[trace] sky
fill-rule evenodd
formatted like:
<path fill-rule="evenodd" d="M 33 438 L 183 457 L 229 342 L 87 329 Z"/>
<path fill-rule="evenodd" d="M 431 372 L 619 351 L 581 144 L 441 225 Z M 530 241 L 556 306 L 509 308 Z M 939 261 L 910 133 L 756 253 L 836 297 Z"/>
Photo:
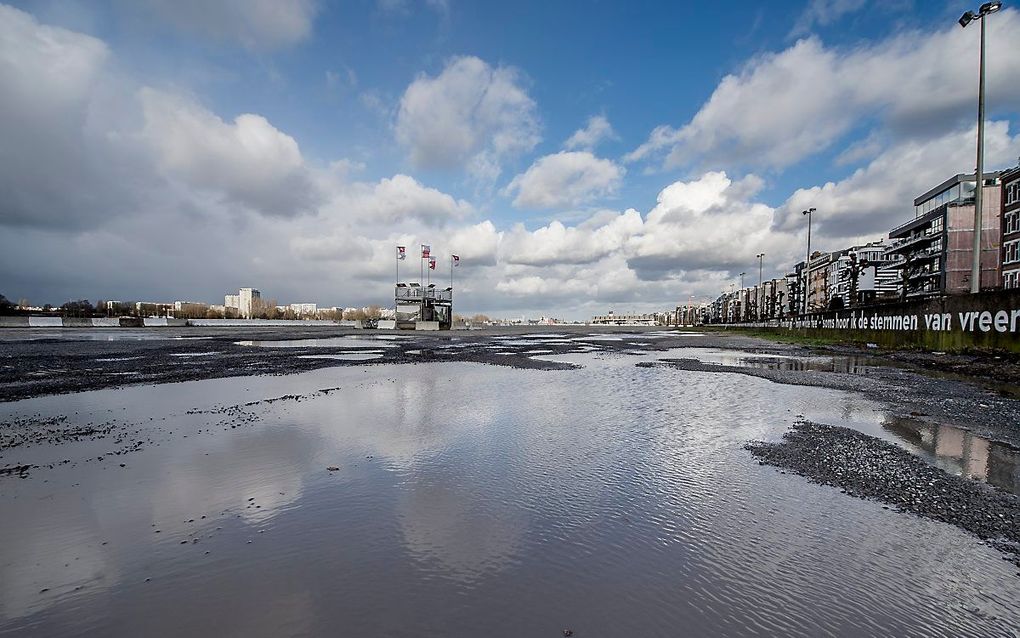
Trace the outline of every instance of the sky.
<path fill-rule="evenodd" d="M 978 24 L 962 29 L 955 20 L 972 5 L 957 1 L 841 0 L 753 3 L 480 1 L 450 0 L 89 0 L 37 0 L 0 5 L 0 294 L 38 304 L 80 299 L 222 302 L 223 295 L 250 286 L 281 303 L 313 302 L 323 306 L 390 305 L 397 266 L 401 282 L 419 280 L 418 245 L 429 244 L 438 259 L 433 280 L 448 286 L 451 253 L 461 256 L 454 274 L 455 309 L 463 314 L 584 319 L 607 312 L 651 312 L 717 296 L 745 273 L 753 284 L 762 252 L 764 278 L 780 276 L 805 255 L 805 208 L 813 207 L 812 248 L 834 250 L 877 239 L 913 216 L 912 198 L 975 164 Z M 1020 152 L 1020 12 L 1008 5 L 988 19 L 986 170 L 1016 166 Z M 396 262 L 396 245 L 407 246 L 408 260 Z"/>

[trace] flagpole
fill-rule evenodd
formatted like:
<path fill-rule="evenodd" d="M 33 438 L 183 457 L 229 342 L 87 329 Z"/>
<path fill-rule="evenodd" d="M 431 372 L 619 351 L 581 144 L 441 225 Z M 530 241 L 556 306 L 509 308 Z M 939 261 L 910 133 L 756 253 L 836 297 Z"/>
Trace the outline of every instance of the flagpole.
<path fill-rule="evenodd" d="M 395 272 L 396 278 L 394 292 L 395 299 L 394 308 L 394 322 L 396 325 L 397 315 L 397 308 L 398 306 L 396 296 L 397 285 L 399 285 L 399 246 L 396 251 L 395 260 Z"/>

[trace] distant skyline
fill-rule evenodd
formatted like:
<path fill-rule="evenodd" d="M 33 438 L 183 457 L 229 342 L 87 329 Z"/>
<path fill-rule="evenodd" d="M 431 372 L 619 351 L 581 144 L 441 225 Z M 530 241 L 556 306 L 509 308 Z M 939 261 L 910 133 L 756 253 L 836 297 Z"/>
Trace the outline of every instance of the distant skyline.
<path fill-rule="evenodd" d="M 804 255 L 804 208 L 816 206 L 811 247 L 826 251 L 875 240 L 913 215 L 912 199 L 949 176 L 974 171 L 978 31 L 958 27 L 956 18 L 977 3 L 843 0 L 760 3 L 597 2 L 583 3 L 374 0 L 343 2 L 252 0 L 37 0 L 0 7 L 0 294 L 58 305 L 71 298 L 222 302 L 224 294 L 250 285 L 279 300 L 355 307 L 391 304 L 396 244 L 408 246 L 401 279 L 417 279 L 417 245 L 427 242 L 439 258 L 437 279 L 447 280 L 451 252 L 461 256 L 454 307 L 458 313 L 583 319 L 610 311 L 652 312 L 695 298 L 715 297 L 745 271 L 757 273 L 756 254 L 765 252 L 765 277 L 779 276 Z M 1020 13 L 1010 2 L 988 20 L 986 171 L 1016 165 L 1020 151 Z"/>

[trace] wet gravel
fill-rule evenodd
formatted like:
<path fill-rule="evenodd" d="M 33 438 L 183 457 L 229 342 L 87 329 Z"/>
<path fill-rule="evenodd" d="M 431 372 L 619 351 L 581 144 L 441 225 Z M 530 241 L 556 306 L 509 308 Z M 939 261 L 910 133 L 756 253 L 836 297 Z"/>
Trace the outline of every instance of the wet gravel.
<path fill-rule="evenodd" d="M 167 338 L 99 341 L 64 333 L 58 338 L 45 335 L 29 340 L 24 330 L 0 330 L 0 401 L 134 385 L 242 376 L 288 374 L 330 367 L 462 361 L 540 370 L 570 369 L 574 366 L 533 357 L 536 348 L 550 355 L 593 352 L 661 351 L 675 347 L 720 345 L 763 352 L 790 352 L 790 347 L 745 337 L 727 335 L 694 337 L 677 334 L 654 339 L 640 337 L 652 329 L 554 326 L 546 329 L 530 327 L 516 329 L 430 333 L 391 333 L 387 331 L 355 331 L 327 328 L 202 328 L 154 329 Z M 351 347 L 314 345 L 280 348 L 239 345 L 240 341 L 290 341 L 352 336 Z M 329 356 L 362 355 L 367 351 L 365 340 L 378 346 L 379 355 L 369 360 L 340 360 Z M 580 340 L 598 334 L 621 340 Z M 539 347 L 528 336 L 542 340 Z M 561 339 L 542 335 L 566 335 Z"/>
<path fill-rule="evenodd" d="M 816 483 L 841 488 L 841 492 L 855 497 L 879 501 L 897 510 L 955 525 L 970 532 L 1004 553 L 1005 558 L 1020 567 L 1020 497 L 997 490 L 985 484 L 948 474 L 893 444 L 848 428 L 800 421 L 777 442 L 750 441 L 745 447 L 762 463 L 792 471 Z"/>

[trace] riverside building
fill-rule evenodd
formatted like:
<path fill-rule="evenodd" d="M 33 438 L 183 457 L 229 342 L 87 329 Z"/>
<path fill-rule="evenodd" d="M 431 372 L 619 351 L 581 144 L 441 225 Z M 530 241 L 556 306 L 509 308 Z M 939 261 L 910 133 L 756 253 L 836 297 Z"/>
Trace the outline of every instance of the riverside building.
<path fill-rule="evenodd" d="M 975 175 L 958 174 L 915 199 L 915 218 L 889 232 L 890 244 L 886 256 L 896 260 L 902 295 L 908 299 L 947 294 L 969 292 L 973 250 Z M 1000 172 L 984 173 L 981 238 L 981 289 L 995 288 L 1000 285 L 1002 262 L 1000 251 L 1001 234 L 1000 227 L 1001 205 Z"/>
<path fill-rule="evenodd" d="M 1002 244 L 1001 258 L 1003 287 L 1010 289 L 1020 288 L 1020 166 L 1001 173 L 1001 182 L 1002 218 L 1001 222 Z"/>

